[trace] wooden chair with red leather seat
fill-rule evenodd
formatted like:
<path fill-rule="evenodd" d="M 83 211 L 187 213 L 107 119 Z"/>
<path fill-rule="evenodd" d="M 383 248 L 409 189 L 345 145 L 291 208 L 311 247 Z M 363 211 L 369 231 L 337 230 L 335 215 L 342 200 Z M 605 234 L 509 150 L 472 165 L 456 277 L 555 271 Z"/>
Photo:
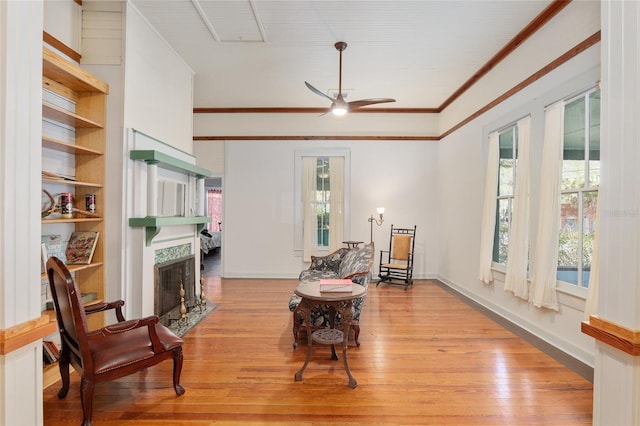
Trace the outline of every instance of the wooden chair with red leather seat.
<path fill-rule="evenodd" d="M 81 375 L 81 398 L 83 413 L 83 425 L 88 426 L 92 424 L 93 399 L 95 384 L 117 379 L 157 364 L 166 359 L 173 359 L 173 387 L 178 397 L 186 392 L 180 384 L 180 377 L 183 361 L 182 340 L 160 323 L 157 316 L 153 316 L 126 321 L 122 313 L 123 300 L 119 300 L 111 303 L 99 303 L 83 307 L 79 290 L 67 267 L 55 256 L 47 261 L 46 266 L 49 282 L 54 303 L 61 340 L 61 349 L 59 367 L 62 380 L 62 387 L 58 393 L 60 399 L 65 398 L 70 388 L 69 364 Z M 106 311 L 114 309 L 118 322 L 93 331 L 87 329 L 86 314 Z"/>

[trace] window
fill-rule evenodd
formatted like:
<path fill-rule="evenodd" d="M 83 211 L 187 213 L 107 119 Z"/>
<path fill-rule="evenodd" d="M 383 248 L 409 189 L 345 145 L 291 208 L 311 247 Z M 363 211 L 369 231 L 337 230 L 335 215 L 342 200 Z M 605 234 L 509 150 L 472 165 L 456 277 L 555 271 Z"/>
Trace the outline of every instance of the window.
<path fill-rule="evenodd" d="M 330 227 L 331 194 L 330 181 L 330 163 L 328 157 L 320 157 L 316 159 L 316 183 L 315 200 L 315 210 L 317 218 L 317 244 L 319 247 L 328 248 L 330 235 L 329 233 Z"/>
<path fill-rule="evenodd" d="M 515 125 L 499 132 L 499 162 L 497 196 L 496 215 L 492 261 L 506 266 L 507 260 L 509 233 L 513 210 L 514 194 L 516 174 L 517 150 L 517 126 Z"/>
<path fill-rule="evenodd" d="M 341 247 L 344 236 L 348 234 L 348 212 L 350 164 L 350 152 L 346 149 L 333 149 L 315 149 L 295 151 L 295 191 L 294 196 L 295 236 L 294 249 L 302 254 L 304 261 L 310 261 L 310 256 L 322 252 L 328 252 L 333 251 Z"/>
<path fill-rule="evenodd" d="M 560 223 L 557 276 L 558 280 L 586 288 L 588 286 L 593 250 L 593 241 L 595 233 L 597 201 L 600 178 L 600 90 L 594 89 L 565 103 L 564 118 L 563 155 L 561 177 Z"/>

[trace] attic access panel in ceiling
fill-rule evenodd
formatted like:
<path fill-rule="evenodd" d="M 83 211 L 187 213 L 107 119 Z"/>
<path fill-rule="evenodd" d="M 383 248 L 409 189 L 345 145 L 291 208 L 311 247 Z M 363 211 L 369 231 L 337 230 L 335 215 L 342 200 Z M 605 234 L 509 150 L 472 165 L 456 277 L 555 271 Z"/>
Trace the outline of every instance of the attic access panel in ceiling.
<path fill-rule="evenodd" d="M 216 40 L 222 42 L 265 42 L 264 31 L 260 24 L 254 7 L 252 2 L 239 0 L 233 1 L 202 1 L 194 0 L 193 3 L 203 20 L 205 24 L 209 29 Z"/>

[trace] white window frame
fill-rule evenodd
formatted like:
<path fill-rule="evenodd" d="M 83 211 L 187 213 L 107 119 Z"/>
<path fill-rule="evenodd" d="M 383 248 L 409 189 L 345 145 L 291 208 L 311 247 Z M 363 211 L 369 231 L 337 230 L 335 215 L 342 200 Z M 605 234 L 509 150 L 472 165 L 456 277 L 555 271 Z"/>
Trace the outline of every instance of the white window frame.
<path fill-rule="evenodd" d="M 569 282 L 557 279 L 557 290 L 566 293 L 583 298 L 587 298 L 588 286 L 584 288 L 581 284 L 582 273 L 579 270 L 578 277 L 578 283 L 574 284 Z M 591 93 L 600 90 L 599 86 L 594 86 L 566 99 L 565 105 L 581 98 L 585 98 L 585 109 L 587 113 L 585 117 L 585 128 L 589 130 L 589 115 L 590 101 L 589 97 Z M 599 188 L 593 187 L 589 185 L 589 174 L 587 169 L 587 175 L 585 178 L 585 186 L 581 188 L 561 190 L 561 195 L 574 193 L 578 195 L 579 200 L 582 200 L 584 193 L 594 191 L 599 194 Z M 583 203 L 578 202 L 578 217 L 576 218 L 576 225 L 580 231 L 581 239 L 578 249 L 578 255 L 581 260 L 583 255 L 582 251 L 583 245 L 582 241 L 583 231 L 583 224 L 582 220 L 577 220 L 578 218 L 582 218 L 583 212 Z M 584 159 L 588 168 L 589 156 L 589 150 L 587 145 Z M 585 130 L 585 138 L 589 138 L 589 132 Z"/>
<path fill-rule="evenodd" d="M 320 148 L 316 149 L 306 149 L 296 150 L 294 154 L 294 232 L 294 251 L 297 256 L 302 256 L 303 248 L 303 220 L 302 189 L 303 157 L 342 157 L 344 161 L 344 213 L 343 217 L 344 223 L 344 233 L 345 239 L 350 233 L 349 223 L 350 211 L 350 165 L 351 153 L 349 149 L 345 148 Z M 319 246 L 318 249 L 319 254 L 328 254 L 330 250 L 326 247 Z"/>
<path fill-rule="evenodd" d="M 496 222 L 494 232 L 494 243 L 492 259 L 492 263 L 506 269 L 507 262 L 503 263 L 496 261 L 493 256 L 499 248 L 498 246 L 497 248 L 498 240 L 497 230 L 498 231 L 500 222 L 498 218 L 499 212 L 499 202 L 502 200 L 507 200 L 509 204 L 508 234 L 510 231 L 512 220 L 511 216 L 513 209 L 513 204 L 515 197 L 515 186 L 517 170 L 517 162 L 518 126 L 516 121 L 490 133 L 498 132 L 498 145 L 499 143 L 499 136 L 508 131 L 512 132 L 515 147 L 512 158 L 514 162 L 512 170 L 512 191 L 510 195 L 499 195 L 500 175 L 500 163 L 498 160 L 498 187 L 496 190 Z M 501 149 L 499 145 L 497 149 Z"/>

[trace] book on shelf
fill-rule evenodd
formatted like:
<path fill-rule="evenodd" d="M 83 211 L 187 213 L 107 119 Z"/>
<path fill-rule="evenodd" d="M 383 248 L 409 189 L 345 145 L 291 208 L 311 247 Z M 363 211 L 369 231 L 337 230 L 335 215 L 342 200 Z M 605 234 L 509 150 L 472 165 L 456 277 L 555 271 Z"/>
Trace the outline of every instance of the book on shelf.
<path fill-rule="evenodd" d="M 65 252 L 68 264 L 90 264 L 96 247 L 99 234 L 99 232 L 93 231 L 76 231 L 71 234 L 68 242 L 66 252 Z"/>
<path fill-rule="evenodd" d="M 352 292 L 353 288 L 353 282 L 348 279 L 320 279 L 320 292 Z"/>
<path fill-rule="evenodd" d="M 55 342 L 51 341 L 43 341 L 43 351 L 44 359 L 46 363 L 51 364 L 57 362 L 60 356 L 60 350 L 58 346 Z"/>
<path fill-rule="evenodd" d="M 63 263 L 67 263 L 66 258 L 65 251 L 61 235 L 53 234 L 49 235 L 41 235 L 41 243 L 44 244 L 43 252 L 42 256 L 45 257 L 43 264 L 51 257 L 54 256 L 60 259 Z"/>

